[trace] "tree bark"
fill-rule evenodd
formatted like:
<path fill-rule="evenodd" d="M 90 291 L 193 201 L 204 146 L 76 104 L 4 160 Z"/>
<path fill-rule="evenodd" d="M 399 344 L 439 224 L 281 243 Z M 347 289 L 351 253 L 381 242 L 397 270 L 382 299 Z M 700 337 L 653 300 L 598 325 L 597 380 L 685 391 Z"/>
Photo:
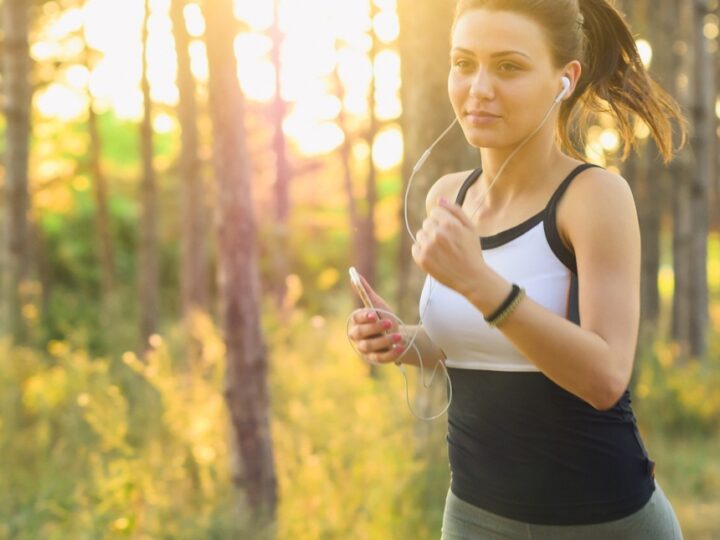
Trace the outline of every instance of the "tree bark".
<path fill-rule="evenodd" d="M 181 148 L 179 160 L 179 176 L 181 180 L 181 225 L 182 247 L 181 289 L 183 318 L 188 331 L 188 355 L 194 357 L 197 345 L 192 337 L 192 316 L 195 311 L 208 312 L 208 285 L 209 265 L 208 260 L 209 254 L 206 248 L 207 226 L 206 209 L 198 146 L 198 139 L 196 83 L 191 70 L 191 62 L 189 53 L 190 37 L 188 33 L 183 11 L 188 0 L 171 0 L 170 10 L 178 65 L 177 81 L 179 100 L 177 111 L 181 129 Z"/>
<path fill-rule="evenodd" d="M 693 139 L 693 146 L 695 150 L 695 171 L 692 179 L 691 198 L 691 213 L 693 220 L 691 236 L 692 240 L 692 266 L 690 288 L 691 297 L 690 326 L 690 352 L 695 358 L 703 355 L 707 348 L 707 334 L 709 317 L 708 304 L 707 247 L 709 209 L 708 205 L 710 188 L 714 177 L 715 101 L 714 57 L 709 48 L 709 42 L 704 34 L 705 18 L 710 12 L 708 0 L 694 0 L 694 38 L 695 59 L 694 66 L 695 88 L 695 105 L 693 111 L 693 123 L 695 127 Z"/>
<path fill-rule="evenodd" d="M 398 13 L 400 21 L 401 95 L 403 114 L 401 121 L 404 141 L 403 180 L 403 199 L 413 167 L 425 150 L 447 127 L 454 117 L 447 90 L 451 29 L 453 15 L 452 6 L 446 2 L 398 0 Z M 408 199 L 408 219 L 413 236 L 420 229 L 426 216 L 425 207 L 426 195 L 431 185 L 444 174 L 477 167 L 480 163 L 479 150 L 469 145 L 457 124 L 436 148 L 419 173 L 415 175 Z M 401 236 L 398 256 L 396 313 L 406 322 L 417 316 L 417 305 L 425 274 L 418 270 L 411 256 L 411 239 L 406 231 L 404 214 L 401 214 Z M 418 392 L 414 408 L 419 415 L 427 417 L 440 408 L 446 399 L 439 399 L 438 392 L 444 385 L 434 384 L 431 391 Z M 422 454 L 431 435 L 428 422 L 418 422 L 416 429 L 416 451 Z"/>
<path fill-rule="evenodd" d="M 142 215 L 140 224 L 139 283 L 139 288 L 141 353 L 147 349 L 149 337 L 157 331 L 159 306 L 158 281 L 157 199 L 155 173 L 153 163 L 153 141 L 152 106 L 147 69 L 148 22 L 150 15 L 150 0 L 145 0 L 145 13 L 142 34 L 142 72 L 141 85 L 144 103 L 144 112 L 140 128 L 140 149 L 142 165 L 141 198 Z"/>
<path fill-rule="evenodd" d="M 89 165 L 95 204 L 95 235 L 101 275 L 101 313 L 100 317 L 103 328 L 111 328 L 114 322 L 115 310 L 115 298 L 114 294 L 115 282 L 115 257 L 110 222 L 108 183 L 102 165 L 102 140 L 98 124 L 98 117 L 94 107 L 94 98 L 88 87 L 87 91 L 88 105 L 88 131 L 90 140 L 89 157 Z M 89 70 L 93 69 L 92 52 L 85 40 L 85 67 Z"/>
<path fill-rule="evenodd" d="M 704 18 L 707 12 L 707 3 L 703 0 L 684 0 L 681 4 L 680 28 L 684 30 L 684 36 L 691 36 L 687 41 L 687 52 L 680 58 L 678 73 L 688 75 L 689 85 L 679 89 L 682 102 L 690 112 L 691 135 L 690 140 L 690 151 L 683 153 L 683 159 L 674 168 L 674 226 L 673 249 L 675 284 L 673 304 L 673 339 L 678 343 L 681 362 L 701 355 L 705 349 L 708 316 L 707 295 L 707 241 L 708 219 L 707 196 L 712 170 L 712 151 L 709 142 L 714 106 L 712 76 L 709 67 L 710 57 L 703 32 Z"/>
<path fill-rule="evenodd" d="M 271 255 L 273 262 L 275 278 L 274 283 L 274 291 L 276 306 L 282 307 L 287 290 L 286 283 L 286 278 L 289 273 L 289 266 L 287 258 L 288 248 L 288 222 L 290 209 L 289 188 L 291 173 L 283 124 L 287 111 L 287 105 L 283 99 L 281 92 L 281 69 L 280 54 L 283 38 L 279 23 L 279 10 L 280 0 L 273 0 L 273 6 L 274 14 L 271 35 L 273 43 L 272 60 L 276 72 L 275 85 L 275 95 L 272 105 L 272 116 L 274 129 L 273 140 L 276 168 L 276 176 L 274 188 L 276 218 L 274 224 L 275 245 Z"/>
<path fill-rule="evenodd" d="M 232 0 L 209 0 L 204 3 L 207 28 L 206 34 L 209 66 L 209 95 L 214 138 L 214 170 L 218 184 L 219 234 L 219 261 L 222 278 L 221 288 L 223 300 L 224 328 L 227 356 L 226 398 L 233 427 L 233 447 L 239 449 L 238 461 L 243 466 L 234 479 L 235 485 L 243 490 L 254 516 L 260 521 L 274 521 L 277 503 L 276 473 L 273 460 L 269 413 L 269 393 L 267 385 L 267 355 L 260 324 L 260 287 L 256 233 L 250 185 L 250 166 L 245 128 L 245 103 L 237 78 L 236 60 L 233 51 L 233 40 L 239 27 L 233 16 Z"/>
<path fill-rule="evenodd" d="M 402 84 L 401 95 L 403 110 L 402 125 L 405 150 L 402 171 L 404 182 L 403 197 L 414 165 L 426 149 L 446 128 L 455 117 L 447 93 L 447 80 L 449 68 L 450 34 L 453 13 L 451 5 L 443 2 L 414 2 L 410 0 L 399 0 L 401 72 Z M 444 174 L 477 167 L 480 163 L 479 150 L 468 145 L 460 127 L 456 125 L 440 144 L 433 150 L 433 154 L 413 180 L 408 200 L 408 218 L 413 235 L 420 228 L 425 217 L 425 197 L 431 185 Z M 397 306 L 402 318 L 413 316 L 417 311 L 417 299 L 425 276 L 414 270 L 415 264 L 411 256 L 411 239 L 405 229 L 404 215 L 401 215 L 402 231 L 398 259 L 398 279 Z"/>
<path fill-rule="evenodd" d="M 2 13 L 5 33 L 3 52 L 3 85 L 5 89 L 6 147 L 5 179 L 6 207 L 4 234 L 3 317 L 2 334 L 8 334 L 18 343 L 24 343 L 27 338 L 27 328 L 22 312 L 22 286 L 29 278 L 29 205 L 28 171 L 30 126 L 30 113 L 32 94 L 29 78 L 31 61 L 29 54 L 28 34 L 29 20 L 29 3 L 25 0 L 5 0 Z"/>
<path fill-rule="evenodd" d="M 641 309 L 640 344 L 651 344 L 657 333 L 657 327 L 660 311 L 660 297 L 658 283 L 658 275 L 660 258 L 662 215 L 667 199 L 665 193 L 666 169 L 661 163 L 657 144 L 650 138 L 640 144 L 639 151 L 632 154 L 625 165 L 626 177 L 633 191 L 637 206 L 642 239 L 641 250 Z M 649 72 L 666 88 L 673 88 L 672 29 L 677 20 L 674 3 L 661 4 L 658 9 L 648 10 L 648 0 L 637 0 L 633 2 L 625 2 L 627 15 L 634 31 L 649 40 L 653 49 L 653 57 Z"/>

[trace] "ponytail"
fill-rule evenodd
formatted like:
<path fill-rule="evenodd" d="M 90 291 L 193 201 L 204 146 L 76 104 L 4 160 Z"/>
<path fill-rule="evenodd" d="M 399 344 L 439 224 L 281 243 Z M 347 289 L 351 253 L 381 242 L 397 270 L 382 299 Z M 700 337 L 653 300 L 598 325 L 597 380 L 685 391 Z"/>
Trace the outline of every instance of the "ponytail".
<path fill-rule="evenodd" d="M 616 117 L 623 146 L 622 160 L 626 159 L 635 141 L 633 121 L 634 115 L 645 123 L 657 145 L 665 163 L 673 158 L 673 134 L 671 120 L 677 121 L 680 128 L 680 147 L 685 144 L 687 131 L 686 122 L 676 101 L 649 76 L 643 64 L 631 32 L 620 13 L 606 0 L 579 0 L 580 16 L 579 20 L 584 36 L 583 70 L 575 92 L 562 105 L 559 118 L 559 137 L 576 157 L 581 157 L 573 141 L 582 141 L 593 112 L 610 112 Z M 579 101 L 582 106 L 572 122 L 573 134 L 568 131 L 574 107 Z"/>

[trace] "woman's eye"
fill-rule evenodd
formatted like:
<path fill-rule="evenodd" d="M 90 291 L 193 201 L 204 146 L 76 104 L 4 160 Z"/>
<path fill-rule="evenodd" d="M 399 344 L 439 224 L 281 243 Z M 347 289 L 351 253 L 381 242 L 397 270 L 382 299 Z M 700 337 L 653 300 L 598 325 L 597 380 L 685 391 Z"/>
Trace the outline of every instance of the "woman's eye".
<path fill-rule="evenodd" d="M 463 70 L 468 68 L 470 64 L 471 63 L 466 60 L 458 60 L 454 62 L 454 66 L 458 68 L 459 69 Z"/>
<path fill-rule="evenodd" d="M 499 65 L 500 72 L 501 71 L 515 71 L 519 69 L 516 65 L 508 63 L 504 63 Z"/>

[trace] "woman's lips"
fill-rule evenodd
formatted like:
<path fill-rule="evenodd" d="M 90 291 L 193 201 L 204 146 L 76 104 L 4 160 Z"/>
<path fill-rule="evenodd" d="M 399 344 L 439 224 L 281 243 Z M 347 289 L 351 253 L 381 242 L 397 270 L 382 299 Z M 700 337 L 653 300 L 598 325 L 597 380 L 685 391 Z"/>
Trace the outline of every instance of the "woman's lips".
<path fill-rule="evenodd" d="M 467 118 L 468 117 L 472 124 L 477 125 L 485 125 L 493 122 L 499 119 L 501 117 L 488 112 L 482 111 L 470 111 L 466 113 Z"/>

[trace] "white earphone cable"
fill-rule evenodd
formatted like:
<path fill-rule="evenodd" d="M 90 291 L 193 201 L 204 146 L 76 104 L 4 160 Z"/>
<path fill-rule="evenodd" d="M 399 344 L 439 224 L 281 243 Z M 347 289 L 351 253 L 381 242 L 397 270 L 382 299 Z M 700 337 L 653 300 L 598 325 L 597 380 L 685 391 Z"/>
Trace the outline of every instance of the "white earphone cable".
<path fill-rule="evenodd" d="M 411 339 L 402 352 L 395 360 L 405 379 L 406 395 L 406 400 L 411 413 L 418 419 L 428 421 L 438 418 L 448 410 L 452 401 L 452 383 L 446 366 L 443 360 L 438 360 L 433 370 L 430 382 L 426 385 L 424 381 L 424 367 L 421 354 L 415 343 L 418 334 L 423 324 L 424 316 L 430 301 L 435 280 L 431 276 L 427 276 L 430 282 L 426 301 Z M 429 417 L 418 416 L 412 408 L 409 398 L 409 385 L 405 368 L 400 361 L 410 348 L 414 348 L 419 362 L 420 372 L 420 379 L 427 389 L 433 382 L 438 365 L 442 365 L 447 379 L 449 392 L 447 404 L 440 413 Z M 539 124 L 511 153 L 505 160 L 488 187 L 482 195 L 477 207 L 473 211 L 470 216 L 471 220 L 480 208 L 488 193 L 505 169 L 509 162 L 517 153 L 545 124 L 556 104 L 558 104 L 568 91 L 570 84 L 569 78 L 562 77 L 563 89 L 557 96 Z M 410 228 L 408 217 L 408 198 L 413 178 L 428 158 L 434 148 L 446 135 L 458 120 L 457 115 L 454 120 L 423 154 L 414 167 L 407 184 L 404 200 L 404 217 L 406 229 L 415 244 L 417 241 Z M 375 312 L 387 314 L 398 322 L 398 326 L 404 328 L 408 326 L 395 314 L 386 310 L 376 308 Z M 353 316 L 359 310 L 355 310 L 348 318 L 346 322 L 346 333 L 353 349 L 362 356 L 350 339 L 348 328 Z"/>

